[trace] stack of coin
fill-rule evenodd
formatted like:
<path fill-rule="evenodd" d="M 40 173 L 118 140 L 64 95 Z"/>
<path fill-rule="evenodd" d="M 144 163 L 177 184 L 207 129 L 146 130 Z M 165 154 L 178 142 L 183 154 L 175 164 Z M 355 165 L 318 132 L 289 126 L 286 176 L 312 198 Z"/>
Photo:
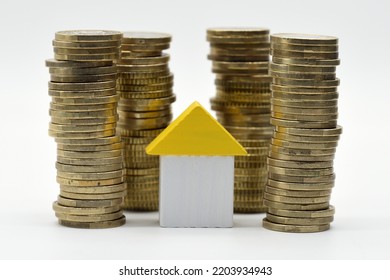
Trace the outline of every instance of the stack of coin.
<path fill-rule="evenodd" d="M 276 127 L 271 143 L 268 161 L 269 179 L 265 190 L 264 199 L 265 205 L 269 207 L 266 217 L 263 221 L 263 226 L 267 229 L 286 232 L 317 232 L 329 229 L 334 216 L 334 207 L 330 205 L 331 190 L 335 183 L 335 176 L 333 168 L 333 161 L 337 144 L 342 130 L 337 124 L 338 109 L 337 104 L 338 93 L 336 88 L 339 84 L 335 71 L 340 62 L 338 58 L 338 39 L 334 37 L 313 35 L 295 34 L 276 34 L 271 36 L 271 46 L 272 62 L 270 67 L 273 80 L 272 87 L 272 112 L 271 123 Z"/>
<path fill-rule="evenodd" d="M 122 225 L 126 222 L 121 208 L 126 192 L 126 187 L 124 182 L 123 153 L 120 136 L 116 136 L 116 124 L 118 119 L 117 108 L 119 97 L 116 92 L 116 82 L 117 70 L 115 62 L 119 55 L 122 33 L 114 31 L 62 31 L 56 33 L 53 42 L 55 58 L 46 61 L 46 65 L 49 69 L 51 79 L 49 83 L 49 94 L 52 98 L 50 105 L 50 111 L 51 121 L 49 125 L 49 135 L 55 138 L 57 145 L 57 181 L 60 185 L 60 194 L 57 201 L 53 202 L 53 208 L 60 224 L 66 226 L 80 228 L 108 228 Z"/>
<path fill-rule="evenodd" d="M 172 90 L 173 84 L 173 76 L 170 72 L 168 64 L 170 56 L 162 51 L 170 47 L 171 35 L 162 33 L 125 32 L 122 41 L 121 54 L 118 69 L 117 92 L 120 96 L 118 109 L 119 115 L 118 130 L 121 134 L 125 152 L 124 161 L 126 169 L 127 195 L 125 199 L 124 208 L 128 210 L 145 211 L 153 211 L 158 210 L 159 194 L 159 160 L 158 156 L 147 155 L 145 151 L 146 146 L 169 124 L 172 119 L 171 103 L 176 100 Z"/>
<path fill-rule="evenodd" d="M 269 53 L 270 49 L 269 36 L 269 30 L 262 28 L 213 28 L 207 30 L 207 39 L 212 47 L 208 57 L 212 62 L 212 70 L 216 75 L 215 83 L 217 90 L 216 96 L 211 99 L 211 108 L 216 111 L 216 115 L 219 122 L 245 147 L 249 154 L 248 156 L 239 156 L 235 158 L 234 212 L 263 212 L 267 210 L 262 202 L 264 189 L 267 179 L 266 161 L 273 128 L 270 124 L 270 99 L 271 93 L 270 88 L 271 78 L 269 74 Z"/>

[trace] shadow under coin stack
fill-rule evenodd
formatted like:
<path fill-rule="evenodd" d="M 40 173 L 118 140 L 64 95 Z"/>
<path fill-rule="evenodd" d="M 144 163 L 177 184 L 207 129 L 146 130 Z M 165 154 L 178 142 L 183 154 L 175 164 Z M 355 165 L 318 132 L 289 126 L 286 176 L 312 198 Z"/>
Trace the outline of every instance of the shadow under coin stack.
<path fill-rule="evenodd" d="M 118 66 L 117 92 L 120 96 L 118 109 L 119 115 L 118 130 L 122 137 L 122 141 L 124 145 L 127 189 L 127 194 L 123 207 L 128 210 L 145 211 L 153 211 L 158 210 L 159 196 L 159 156 L 146 155 L 145 148 L 154 138 L 166 128 L 172 119 L 171 105 L 176 98 L 172 91 L 173 83 L 173 76 L 170 72 L 168 64 L 170 56 L 162 51 L 169 48 L 171 38 L 170 34 L 159 33 L 125 32 L 122 41 L 121 57 Z"/>
<path fill-rule="evenodd" d="M 338 39 L 334 37 L 302 34 L 276 34 L 271 36 L 271 49 L 272 61 L 270 68 L 273 79 L 272 90 L 272 112 L 271 123 L 276 127 L 271 143 L 268 161 L 269 179 L 265 190 L 264 199 L 265 205 L 269 207 L 266 217 L 263 221 L 263 226 L 271 230 L 287 232 L 317 232 L 329 229 L 334 216 L 335 208 L 330 205 L 331 191 L 335 183 L 333 164 L 336 148 L 342 129 L 337 124 L 338 109 L 337 104 L 338 95 L 337 88 L 339 81 L 336 77 L 336 67 L 340 62 L 338 58 Z"/>
<path fill-rule="evenodd" d="M 269 30 L 261 28 L 213 28 L 207 30 L 207 39 L 212 47 L 208 57 L 212 62 L 212 70 L 216 75 L 215 83 L 217 90 L 216 96 L 211 99 L 211 108 L 216 111 L 217 120 L 247 149 L 248 156 L 235 156 L 234 212 L 265 212 L 266 208 L 263 204 L 263 193 L 267 178 L 267 170 L 266 161 L 268 153 L 270 139 L 274 128 L 270 124 L 270 99 L 271 93 L 270 88 L 271 78 L 269 74 L 269 52 L 270 48 L 269 37 Z"/>
<path fill-rule="evenodd" d="M 53 203 L 53 209 L 61 225 L 78 228 L 109 228 L 123 225 L 126 221 L 121 209 L 126 191 L 126 187 L 124 182 L 123 153 L 120 137 L 116 135 L 117 107 L 119 97 L 116 93 L 116 85 L 117 69 L 115 63 L 119 55 L 122 33 L 114 31 L 62 31 L 56 33 L 53 42 L 55 58 L 46 61 L 46 65 L 49 69 L 51 80 L 49 84 L 49 94 L 52 98 L 50 109 L 51 122 L 49 126 L 49 135 L 55 138 L 57 145 L 57 181 L 60 185 L 60 194 L 57 201 Z"/>

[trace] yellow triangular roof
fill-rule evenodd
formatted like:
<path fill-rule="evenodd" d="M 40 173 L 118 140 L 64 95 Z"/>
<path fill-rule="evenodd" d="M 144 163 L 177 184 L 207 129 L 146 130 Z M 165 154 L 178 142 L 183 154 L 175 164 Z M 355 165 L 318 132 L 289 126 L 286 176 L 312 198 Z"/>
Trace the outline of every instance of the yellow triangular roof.
<path fill-rule="evenodd" d="M 222 156 L 247 155 L 246 151 L 229 132 L 210 115 L 198 102 L 194 102 L 175 120 L 159 135 L 147 146 L 146 153 L 153 155 L 191 155 Z"/>

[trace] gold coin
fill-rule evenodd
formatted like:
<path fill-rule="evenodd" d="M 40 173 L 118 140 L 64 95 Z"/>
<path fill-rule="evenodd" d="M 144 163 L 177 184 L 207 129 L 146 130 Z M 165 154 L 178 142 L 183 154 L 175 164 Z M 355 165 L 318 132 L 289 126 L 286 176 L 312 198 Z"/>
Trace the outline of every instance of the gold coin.
<path fill-rule="evenodd" d="M 245 76 L 250 75 L 269 75 L 268 70 L 267 68 L 261 69 L 230 69 L 214 68 L 213 66 L 212 71 L 212 72 L 216 74 L 229 75 L 235 75 L 239 76 L 241 75 Z"/>
<path fill-rule="evenodd" d="M 86 173 L 103 172 L 107 172 L 121 170 L 123 169 L 122 160 L 120 163 L 110 164 L 100 165 L 102 166 L 96 165 L 87 165 L 89 166 L 78 165 L 64 164 L 57 161 L 56 164 L 56 169 L 61 172 L 69 172 Z"/>
<path fill-rule="evenodd" d="M 127 65 L 122 64 L 118 64 L 117 67 L 118 72 L 121 73 L 128 73 L 128 72 L 132 73 L 141 72 L 141 73 L 146 72 L 169 72 L 168 64 L 164 63 L 163 64 L 147 65 L 131 65 L 125 64 Z"/>
<path fill-rule="evenodd" d="M 137 176 L 144 175 L 158 175 L 159 173 L 159 168 L 151 168 L 149 169 L 126 169 L 127 173 L 126 172 L 127 176 L 131 176 L 133 175 Z"/>
<path fill-rule="evenodd" d="M 71 214 L 78 215 L 93 215 L 104 214 L 113 213 L 119 211 L 121 209 L 120 205 L 111 206 L 107 207 L 87 208 L 75 207 L 71 207 L 62 205 L 55 201 L 52 206 L 53 210 L 57 213 Z"/>
<path fill-rule="evenodd" d="M 334 155 L 336 151 L 336 148 L 322 149 L 310 149 L 300 148 L 302 149 L 294 148 L 288 148 L 277 146 L 271 144 L 270 147 L 270 151 L 277 154 L 278 153 L 293 156 L 321 156 Z M 316 163 L 293 161 L 297 164 L 299 163 L 302 167 L 303 169 L 303 166 L 311 166 L 311 164 L 315 164 Z"/>
<path fill-rule="evenodd" d="M 59 31 L 55 33 L 55 40 L 60 41 L 69 41 L 73 42 L 73 41 L 77 42 L 82 41 L 80 42 L 89 41 L 117 41 L 122 39 L 123 35 L 122 33 L 118 31 L 104 30 L 69 30 L 65 31 Z"/>
<path fill-rule="evenodd" d="M 104 55 L 108 54 L 111 55 L 115 54 L 120 51 L 118 47 L 106 48 L 72 48 L 54 47 L 53 50 L 55 54 L 64 55 Z"/>
<path fill-rule="evenodd" d="M 138 81 L 143 82 L 147 80 L 160 79 L 164 78 L 170 75 L 171 75 L 170 71 L 166 69 L 165 70 L 154 72 L 124 72 L 118 73 L 118 78 L 125 79 L 136 80 L 140 80 Z"/>
<path fill-rule="evenodd" d="M 172 112 L 171 108 L 166 108 L 168 109 L 155 111 L 139 112 L 135 112 L 127 111 L 125 112 L 119 111 L 119 115 L 120 117 L 125 119 L 128 118 L 136 118 L 140 119 L 149 118 L 156 118 L 169 115 L 173 113 Z"/>
<path fill-rule="evenodd" d="M 290 33 L 280 33 L 276 34 L 272 34 L 271 37 L 271 42 L 274 43 L 287 44 L 310 45 L 337 45 L 338 43 L 338 38 L 333 36 L 316 35 L 312 34 Z"/>
<path fill-rule="evenodd" d="M 118 76 L 117 82 L 125 84 L 138 85 L 146 85 L 155 84 L 168 83 L 172 83 L 174 75 L 172 73 L 168 73 L 168 74 L 164 76 L 160 76 L 152 78 L 129 78 L 126 73 L 119 73 Z"/>
<path fill-rule="evenodd" d="M 78 222 L 63 220 L 59 219 L 59 224 L 64 226 L 76 228 L 77 228 L 100 229 L 117 227 L 121 226 L 125 224 L 126 220 L 125 215 L 120 218 L 115 220 L 108 221 L 94 222 Z"/>
<path fill-rule="evenodd" d="M 318 59 L 327 59 L 325 60 L 332 59 L 338 59 L 339 55 L 338 56 L 338 52 L 314 52 L 294 51 L 275 49 L 271 48 L 270 54 L 274 57 L 290 58 L 307 59 L 317 60 Z"/>
<path fill-rule="evenodd" d="M 228 36 L 226 37 L 233 36 L 261 36 L 268 35 L 269 33 L 269 29 L 265 28 L 251 27 L 230 27 L 226 28 L 208 28 L 207 30 L 207 34 L 211 36 Z"/>
<path fill-rule="evenodd" d="M 115 80 L 109 81 L 94 82 L 86 83 L 62 83 L 50 82 L 48 83 L 49 87 L 49 90 L 68 91 L 84 91 L 110 89 L 115 89 L 116 85 L 116 81 Z"/>
<path fill-rule="evenodd" d="M 307 52 L 311 52 L 315 53 L 316 52 L 337 52 L 338 50 L 338 45 L 306 45 L 298 44 L 282 43 L 278 43 L 272 42 L 271 47 L 273 49 L 279 50 L 294 51 Z"/>
<path fill-rule="evenodd" d="M 274 223 L 287 225 L 308 226 L 322 225 L 331 223 L 333 220 L 333 216 L 326 217 L 308 218 L 302 218 L 284 217 L 275 215 L 268 213 L 267 212 L 266 219 L 269 221 Z"/>
<path fill-rule="evenodd" d="M 328 209 L 322 210 L 314 210 L 312 211 L 308 210 L 304 211 L 294 210 L 287 210 L 271 208 L 268 209 L 268 212 L 272 214 L 285 217 L 306 218 L 315 218 L 330 217 L 334 215 L 335 214 L 335 210 L 334 206 L 330 205 Z"/>
<path fill-rule="evenodd" d="M 86 105 L 90 105 L 111 104 L 115 104 L 119 101 L 120 97 L 119 95 L 112 95 L 110 96 L 95 97 L 81 98 L 68 98 L 56 97 L 52 97 L 52 103 L 55 104 L 68 106 L 69 105 L 76 105 L 81 106 Z"/>
<path fill-rule="evenodd" d="M 275 126 L 279 126 L 291 128 L 307 128 L 314 129 L 312 128 L 323 129 L 328 129 L 335 128 L 337 125 L 337 121 L 336 119 L 325 121 L 305 121 L 289 120 L 285 120 L 272 117 L 270 119 L 270 123 Z"/>
<path fill-rule="evenodd" d="M 113 48 L 117 47 L 116 48 L 120 47 L 120 42 L 119 40 L 111 41 L 87 41 L 73 42 L 63 41 L 53 40 L 52 43 L 53 47 L 65 48 L 70 49 L 81 49 L 79 48 L 96 49 Z"/>
<path fill-rule="evenodd" d="M 326 175 L 320 175 L 312 177 L 308 177 L 296 175 L 297 176 L 286 175 L 274 173 L 269 171 L 268 174 L 268 178 L 274 180 L 293 183 L 328 183 L 334 180 L 335 179 L 335 175 L 334 174 Z"/>
<path fill-rule="evenodd" d="M 269 67 L 271 71 L 274 71 L 284 73 L 331 73 L 335 73 L 336 69 L 336 66 L 332 67 L 310 66 L 302 66 L 296 65 L 282 64 L 270 63 Z"/>
<path fill-rule="evenodd" d="M 269 103 L 271 95 L 269 94 L 242 94 L 228 94 L 220 92 L 219 93 L 218 91 L 216 96 L 218 99 L 233 102 L 248 102 Z"/>
<path fill-rule="evenodd" d="M 263 57 L 268 61 L 270 50 L 269 46 L 266 47 L 237 49 L 219 48 L 215 47 L 211 47 L 209 56 L 217 56 L 238 57 L 246 57 L 244 56 L 251 57 L 259 57 L 257 56 Z"/>
<path fill-rule="evenodd" d="M 329 202 L 320 203 L 314 204 L 303 204 L 305 205 L 297 204 L 291 204 L 276 202 L 265 199 L 263 201 L 264 205 L 270 208 L 280 209 L 287 210 L 309 211 L 329 209 Z"/>
<path fill-rule="evenodd" d="M 162 54 L 161 56 L 153 57 L 121 57 L 119 61 L 120 64 L 135 65 L 149 65 L 162 64 L 166 64 L 168 63 L 170 59 L 170 55 L 168 54 Z"/>
<path fill-rule="evenodd" d="M 111 65 L 113 66 L 96 67 L 82 68 L 60 67 L 62 68 L 58 67 L 49 68 L 49 73 L 54 75 L 61 76 L 65 76 L 86 75 L 91 75 L 112 74 L 116 74 L 117 70 L 115 65 Z"/>
<path fill-rule="evenodd" d="M 291 176 L 306 177 L 310 177 L 325 176 L 332 175 L 334 171 L 332 167 L 328 168 L 323 168 L 313 169 L 315 168 L 309 169 L 300 169 L 281 167 L 276 167 L 269 165 L 268 167 L 268 171 L 274 174 Z"/>
<path fill-rule="evenodd" d="M 212 42 L 210 43 L 225 44 L 243 44 L 248 45 L 246 44 L 254 45 L 258 43 L 270 42 L 269 41 L 270 36 L 267 34 L 264 35 L 254 36 L 225 36 L 211 35 L 207 35 L 207 41 Z"/>
<path fill-rule="evenodd" d="M 131 53 L 129 54 L 130 56 L 134 53 L 132 52 L 158 52 L 160 57 L 161 54 L 160 53 L 164 50 L 169 49 L 170 45 L 169 43 L 164 43 L 162 44 L 149 44 L 145 45 L 133 44 L 122 44 L 121 47 L 122 53 L 122 57 L 127 55 L 127 52 Z"/>
<path fill-rule="evenodd" d="M 167 98 L 173 95 L 173 93 L 171 89 L 167 90 L 158 90 L 154 91 L 136 92 L 117 91 L 117 92 L 120 96 L 122 98 L 122 102 L 120 103 L 123 103 L 125 99 L 132 99 L 135 103 L 139 100 L 146 99 L 154 99 Z M 158 106 L 158 108 L 165 107 L 163 106 Z M 148 111 L 150 110 L 146 110 L 144 111 Z M 159 109 L 162 110 L 164 109 Z"/>
<path fill-rule="evenodd" d="M 87 61 L 106 60 L 117 60 L 119 56 L 119 54 L 118 53 L 110 54 L 92 55 L 88 55 L 82 54 L 78 55 L 74 54 L 75 55 L 65 54 L 59 54 L 55 53 L 54 56 L 55 59 L 60 60 L 82 61 Z"/>
<path fill-rule="evenodd" d="M 102 200 L 88 200 L 70 199 L 59 196 L 58 195 L 57 203 L 61 205 L 68 207 L 85 208 L 100 208 L 111 207 L 120 206 L 123 201 L 123 198 L 110 199 Z"/>
<path fill-rule="evenodd" d="M 127 183 L 128 188 L 132 186 L 134 184 L 146 184 L 154 182 L 159 182 L 159 175 L 153 174 L 155 175 L 132 176 L 134 175 L 128 176 L 126 176 L 125 179 Z"/>
<path fill-rule="evenodd" d="M 337 141 L 333 142 L 308 142 L 310 141 L 303 142 L 305 141 L 299 142 L 298 141 L 294 142 L 293 140 L 284 140 L 276 138 L 274 138 L 270 141 L 272 145 L 284 147 L 288 148 L 309 149 L 324 149 L 333 148 L 337 147 L 338 142 Z M 290 136 L 293 137 L 295 136 Z"/>
<path fill-rule="evenodd" d="M 276 130 L 277 131 L 281 133 L 285 133 L 293 135 L 312 136 L 337 136 L 341 135 L 342 131 L 342 127 L 338 125 L 336 128 L 324 129 L 307 129 L 293 128 L 281 127 L 277 127 Z"/>
<path fill-rule="evenodd" d="M 129 100 L 123 99 L 120 102 L 118 106 L 118 110 L 123 111 L 155 111 L 164 110 L 177 99 L 175 95 L 171 95 L 171 96 L 155 99 L 133 99 Z"/>
<path fill-rule="evenodd" d="M 116 143 L 104 145 L 94 145 L 90 146 L 86 145 L 63 144 L 57 144 L 57 150 L 67 151 L 71 152 L 90 153 L 109 152 L 113 151 L 117 151 L 118 149 L 122 149 L 123 147 L 122 143 L 118 142 L 120 143 Z M 58 154 L 58 155 L 62 156 L 59 154 Z"/>
<path fill-rule="evenodd" d="M 213 61 L 213 68 L 218 69 L 238 70 L 259 70 L 268 69 L 270 63 L 266 62 L 229 62 Z"/>
<path fill-rule="evenodd" d="M 303 121 L 317 121 L 321 122 L 322 121 L 333 120 L 337 119 L 338 115 L 339 114 L 319 115 L 310 115 L 296 114 L 278 113 L 280 112 L 271 111 L 271 117 L 278 119 L 284 120 Z"/>
<path fill-rule="evenodd" d="M 267 185 L 271 187 L 272 187 L 285 190 L 298 191 L 316 191 L 329 190 L 333 188 L 335 183 L 331 179 L 330 182 L 318 183 L 295 183 L 285 182 L 269 179 L 268 180 Z"/>
<path fill-rule="evenodd" d="M 266 164 L 265 162 L 263 168 L 235 168 L 234 170 L 236 175 L 246 176 L 245 175 L 261 176 L 261 175 L 266 173 Z"/>
<path fill-rule="evenodd" d="M 88 180 L 80 179 L 82 180 L 63 178 L 57 176 L 57 181 L 60 185 L 77 186 L 83 187 L 104 186 L 113 185 L 123 183 L 124 179 L 125 178 L 121 175 L 116 178 L 106 179 L 86 179 Z"/>
<path fill-rule="evenodd" d="M 66 151 L 68 150 L 57 149 L 57 156 L 62 158 L 77 159 L 101 159 L 106 158 L 121 157 L 123 152 L 120 146 L 119 145 L 120 148 L 116 149 L 112 149 L 104 151 L 88 152 Z"/>
<path fill-rule="evenodd" d="M 121 210 L 119 211 L 105 214 L 87 215 L 68 214 L 64 213 L 55 213 L 56 217 L 63 221 L 82 222 L 100 222 L 111 221 L 119 218 L 123 216 L 123 214 Z"/>
<path fill-rule="evenodd" d="M 281 99 L 271 98 L 271 105 L 274 106 L 279 106 L 293 108 L 298 108 L 303 110 L 318 109 L 331 109 L 331 107 L 337 107 L 338 103 L 338 99 L 322 100 L 300 100 L 302 99 L 294 100 L 285 100 Z M 274 92 L 274 96 L 278 95 Z"/>
<path fill-rule="evenodd" d="M 309 162 L 291 161 L 279 160 L 277 159 L 267 158 L 267 163 L 271 166 L 277 167 L 292 168 L 302 169 L 321 168 L 329 168 L 333 166 L 333 161 L 315 162 Z"/>
<path fill-rule="evenodd" d="M 49 114 L 51 117 L 64 118 L 80 119 L 87 118 L 85 119 L 94 118 L 99 118 L 113 117 L 117 116 L 117 112 L 116 108 L 112 108 L 112 109 L 107 108 L 107 109 L 91 111 L 86 110 L 84 111 L 77 110 L 71 111 L 65 111 L 61 109 L 51 109 L 49 110 Z M 56 104 L 54 108 L 59 108 Z"/>
<path fill-rule="evenodd" d="M 126 134 L 128 135 L 123 135 L 121 136 L 128 137 L 155 137 L 161 133 L 164 129 L 165 128 L 160 128 L 158 129 L 147 129 L 130 131 L 126 131 Z"/>
<path fill-rule="evenodd" d="M 265 192 L 276 196 L 299 197 L 315 197 L 330 196 L 331 194 L 331 190 L 332 189 L 315 191 L 316 190 L 308 191 L 304 191 L 286 190 L 272 187 L 267 185 L 265 188 Z"/>
<path fill-rule="evenodd" d="M 270 85 L 270 82 L 272 82 L 272 77 L 270 76 L 258 75 L 246 77 L 247 76 L 231 76 L 217 75 L 216 79 L 215 80 L 215 85 L 225 87 L 231 87 L 233 88 L 238 87 L 249 88 L 247 89 L 254 88 L 260 88 L 269 89 Z"/>
<path fill-rule="evenodd" d="M 171 35 L 166 33 L 148 32 L 123 32 L 122 44 L 134 44 L 141 45 L 156 44 L 160 44 L 167 43 L 171 42 Z"/>
<path fill-rule="evenodd" d="M 330 101 L 334 102 L 335 98 L 337 100 L 338 96 L 338 92 L 320 93 L 312 92 L 314 93 L 306 93 L 308 92 L 297 93 L 299 92 L 293 93 L 274 90 L 272 92 L 272 97 L 271 102 L 272 102 L 276 99 L 286 103 L 293 104 L 294 104 L 295 101 L 297 104 L 302 104 L 302 102 L 313 101 L 318 102 L 320 107 L 322 102 Z M 312 103 L 313 107 L 315 107 L 316 106 Z"/>
<path fill-rule="evenodd" d="M 114 115 L 116 116 L 111 116 L 103 118 L 99 118 L 79 119 L 61 118 L 55 117 L 51 117 L 51 121 L 53 124 L 66 125 L 78 126 L 89 125 L 100 125 L 111 124 L 116 123 L 119 119 L 119 115 Z"/>
<path fill-rule="evenodd" d="M 216 106 L 225 107 L 233 107 L 258 109 L 257 113 L 267 112 L 266 110 L 270 111 L 271 107 L 269 103 L 265 102 L 231 102 L 219 99 L 215 97 L 214 97 L 210 99 L 211 104 Z"/>
<path fill-rule="evenodd" d="M 266 169 L 267 166 L 265 162 L 245 162 L 235 161 L 235 170 L 244 169 Z"/>
<path fill-rule="evenodd" d="M 169 124 L 173 117 L 171 113 L 170 115 L 163 116 L 158 118 L 144 118 L 146 119 L 132 118 L 120 119 L 118 122 L 118 127 L 121 131 L 126 130 L 150 129 L 154 129 L 166 127 Z"/>
<path fill-rule="evenodd" d="M 91 61 L 87 62 L 71 61 L 65 61 L 53 59 L 47 59 L 45 62 L 46 67 L 53 68 L 65 69 L 72 68 L 72 69 L 79 68 L 91 68 L 100 67 L 113 66 L 113 62 L 111 61 Z"/>
<path fill-rule="evenodd" d="M 105 172 L 84 173 L 71 172 L 67 172 L 57 171 L 57 176 L 64 179 L 77 180 L 88 180 L 92 181 L 96 180 L 104 180 L 115 179 L 124 175 L 124 170 L 120 170 Z"/>
<path fill-rule="evenodd" d="M 61 189 L 60 192 L 60 196 L 66 198 L 74 199 L 87 200 L 103 200 L 121 198 L 125 197 L 126 193 L 126 191 L 115 192 L 111 193 L 90 194 L 78 193 L 67 192 Z"/>
<path fill-rule="evenodd" d="M 272 63 L 279 64 L 283 64 L 301 66 L 319 66 L 323 67 L 327 66 L 332 67 L 338 66 L 340 63 L 340 59 L 311 59 L 297 58 L 293 58 L 279 57 L 273 56 L 272 59 Z"/>
<path fill-rule="evenodd" d="M 313 144 L 318 142 L 322 143 L 327 142 L 338 142 L 338 141 L 340 137 L 339 135 L 331 136 L 310 136 L 304 135 L 306 136 L 299 135 L 295 135 L 284 133 L 278 132 L 274 132 L 274 138 L 281 140 L 297 142 L 304 142 L 313 143 Z"/>
<path fill-rule="evenodd" d="M 149 49 L 145 48 L 144 49 L 140 48 L 142 49 L 132 49 L 132 51 L 121 51 L 121 57 L 129 58 L 136 57 L 157 57 L 162 56 L 163 53 L 161 49 L 152 49 L 154 48 Z"/>
<path fill-rule="evenodd" d="M 124 162 L 125 164 L 123 165 L 127 168 L 136 169 L 141 169 L 154 168 L 159 167 L 159 161 L 157 160 L 152 161 L 148 162 L 136 162 L 132 160 L 128 161 L 130 162 Z"/>
<path fill-rule="evenodd" d="M 106 186 L 90 187 L 70 186 L 64 185 L 60 185 L 60 189 L 66 192 L 74 193 L 89 194 L 97 194 L 112 193 L 124 191 L 126 190 L 126 185 L 125 183 L 121 183 L 119 184 Z"/>
<path fill-rule="evenodd" d="M 110 130 L 114 130 L 116 126 L 116 124 L 115 123 L 99 125 L 82 125 L 78 126 L 68 125 L 63 125 L 59 124 L 49 123 L 49 129 L 53 131 L 60 132 L 93 132 Z"/>
<path fill-rule="evenodd" d="M 297 106 L 288 106 L 289 102 L 290 103 L 296 104 L 294 103 L 301 104 L 300 100 L 291 102 L 290 101 L 286 101 L 273 98 L 271 102 L 273 106 L 272 107 L 272 111 L 277 112 L 291 114 L 315 115 L 325 115 L 334 114 L 338 112 L 337 101 L 337 99 L 322 101 L 321 100 L 322 105 L 328 105 L 327 107 L 323 108 L 306 108 L 304 107 L 300 108 Z M 274 104 L 278 102 L 283 104 L 282 105 Z M 314 103 L 313 101 L 313 106 L 315 106 Z"/>
<path fill-rule="evenodd" d="M 143 92 L 152 91 L 157 91 L 168 90 L 172 89 L 174 83 L 149 84 L 151 85 L 135 85 L 121 84 L 121 81 L 118 81 L 117 88 L 118 91 L 123 92 L 130 92 L 134 94 L 138 92 L 143 93 Z"/>
<path fill-rule="evenodd" d="M 206 57 L 210 60 L 215 61 L 234 62 L 260 62 L 269 61 L 269 54 L 267 53 L 268 54 L 258 55 L 257 56 L 253 55 L 249 56 L 244 54 L 242 55 L 224 55 L 210 54 Z"/>
<path fill-rule="evenodd" d="M 107 145 L 116 144 L 121 142 L 121 138 L 117 135 L 113 135 L 113 136 L 99 138 L 91 139 L 56 139 L 57 144 L 72 145 L 76 145 L 92 147 L 95 146 Z"/>
<path fill-rule="evenodd" d="M 64 113 L 71 112 L 76 112 L 85 113 L 85 111 L 97 112 L 100 111 L 115 110 L 117 106 L 116 102 L 112 103 L 96 104 L 81 104 L 83 105 L 77 104 L 63 104 L 51 102 L 50 105 L 50 109 L 54 111 L 56 110 L 59 111 L 64 111 Z"/>
<path fill-rule="evenodd" d="M 57 139 L 64 139 L 85 140 L 97 138 L 108 137 L 113 136 L 117 133 L 115 129 L 113 130 L 108 130 L 93 132 L 79 132 L 81 133 L 60 132 L 49 130 L 49 136 L 53 137 Z"/>
<path fill-rule="evenodd" d="M 300 233 L 309 233 L 320 232 L 325 231 L 330 229 L 330 224 L 316 225 L 287 225 L 275 223 L 268 221 L 267 218 L 264 218 L 262 223 L 263 227 L 270 230 L 283 232 Z"/>
<path fill-rule="evenodd" d="M 282 160 L 297 161 L 313 162 L 320 161 L 330 161 L 334 160 L 334 154 L 326 155 L 315 155 L 317 154 L 311 155 L 313 154 L 307 155 L 300 155 L 292 154 L 294 155 L 286 154 L 279 153 L 272 150 L 269 153 L 269 157 L 276 159 Z M 322 150 L 324 149 L 319 149 Z"/>
<path fill-rule="evenodd" d="M 56 98 L 64 100 L 65 99 L 76 100 L 76 99 L 81 102 L 81 100 L 85 100 L 87 103 L 89 99 L 94 100 L 94 99 L 105 98 L 113 98 L 120 95 L 117 95 L 115 88 L 110 88 L 112 89 L 95 90 L 91 91 L 90 90 L 84 91 L 67 91 L 55 90 L 51 90 L 47 91 L 52 98 Z"/>
<path fill-rule="evenodd" d="M 293 94 L 304 94 L 306 93 L 311 94 L 315 94 L 320 93 L 322 96 L 322 94 L 337 93 L 337 88 L 336 86 L 332 87 L 314 87 L 316 86 L 311 87 L 291 86 L 285 86 L 281 85 L 271 84 L 271 88 L 272 92 L 277 92 Z"/>
<path fill-rule="evenodd" d="M 305 79 L 293 79 L 281 78 L 273 77 L 273 83 L 284 86 L 289 86 L 310 87 L 335 87 L 339 86 L 340 82 L 340 80 L 339 79 L 329 80 L 325 80 Z"/>
<path fill-rule="evenodd" d="M 264 147 L 268 148 L 269 146 L 270 141 L 268 140 L 264 140 L 258 139 L 260 140 L 253 140 L 237 139 L 240 144 L 244 147 Z"/>
<path fill-rule="evenodd" d="M 309 73 L 289 72 L 287 73 L 283 72 L 279 72 L 272 70 L 271 69 L 270 74 L 270 75 L 275 78 L 297 79 L 305 79 L 324 80 L 335 80 L 336 78 L 336 73 Z"/>

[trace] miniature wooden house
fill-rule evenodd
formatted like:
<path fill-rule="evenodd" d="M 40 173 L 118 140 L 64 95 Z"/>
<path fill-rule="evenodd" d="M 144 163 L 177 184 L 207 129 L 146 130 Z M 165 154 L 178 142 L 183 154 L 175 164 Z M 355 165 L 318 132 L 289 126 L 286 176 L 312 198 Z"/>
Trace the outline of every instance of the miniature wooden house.
<path fill-rule="evenodd" d="M 194 102 L 174 121 L 146 148 L 146 153 L 154 155 L 160 155 L 160 226 L 165 227 L 233 227 L 234 175 L 234 155 L 247 155 L 245 150 L 198 102 Z"/>

